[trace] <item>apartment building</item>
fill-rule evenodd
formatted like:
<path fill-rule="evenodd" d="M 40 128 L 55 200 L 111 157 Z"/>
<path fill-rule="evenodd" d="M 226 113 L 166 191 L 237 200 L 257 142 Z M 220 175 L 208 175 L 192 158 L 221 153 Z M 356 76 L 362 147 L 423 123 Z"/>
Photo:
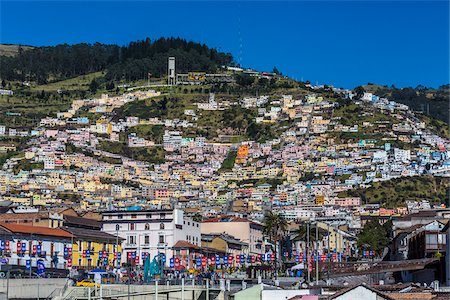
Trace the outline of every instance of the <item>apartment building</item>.
<path fill-rule="evenodd" d="M 114 235 L 118 234 L 119 237 L 125 239 L 122 243 L 122 263 L 128 259 L 132 258 L 136 264 L 142 264 L 142 259 L 148 255 L 152 258 L 159 253 L 163 253 L 168 257 L 174 256 L 173 246 L 179 241 L 186 241 L 197 246 L 201 246 L 201 224 L 185 216 L 183 211 L 179 209 L 147 209 L 145 210 L 123 210 L 107 211 L 102 213 L 102 231 Z M 168 259 L 165 263 L 168 264 Z"/>

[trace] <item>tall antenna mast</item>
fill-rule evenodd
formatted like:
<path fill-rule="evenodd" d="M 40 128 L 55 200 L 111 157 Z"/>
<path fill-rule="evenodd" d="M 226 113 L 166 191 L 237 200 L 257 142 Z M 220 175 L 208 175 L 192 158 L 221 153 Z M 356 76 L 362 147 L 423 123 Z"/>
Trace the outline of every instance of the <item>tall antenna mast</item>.
<path fill-rule="evenodd" d="M 239 1 L 238 6 L 238 34 L 239 48 L 239 52 L 238 56 L 239 66 L 242 67 L 242 61 L 243 49 L 242 51 L 243 46 L 243 42 L 241 30 L 241 19 L 240 15 L 241 9 L 241 5 Z"/>

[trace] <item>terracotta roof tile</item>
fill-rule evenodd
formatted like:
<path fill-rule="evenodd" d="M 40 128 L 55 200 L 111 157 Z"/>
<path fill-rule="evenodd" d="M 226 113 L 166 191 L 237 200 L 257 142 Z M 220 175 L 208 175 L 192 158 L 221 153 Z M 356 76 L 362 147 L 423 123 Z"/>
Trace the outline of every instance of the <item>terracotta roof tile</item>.
<path fill-rule="evenodd" d="M 56 228 L 49 228 L 37 226 L 33 226 L 20 224 L 4 223 L 0 223 L 0 226 L 12 232 L 13 233 L 19 233 L 30 234 L 50 236 L 65 237 L 69 238 L 73 235 L 63 230 Z"/>
<path fill-rule="evenodd" d="M 0 222 L 4 220 L 30 220 L 40 218 L 48 218 L 48 212 L 34 212 L 32 213 L 5 213 L 0 215 Z"/>
<path fill-rule="evenodd" d="M 188 248 L 199 249 L 200 247 L 196 245 L 186 241 L 180 240 L 172 247 L 175 248 Z"/>

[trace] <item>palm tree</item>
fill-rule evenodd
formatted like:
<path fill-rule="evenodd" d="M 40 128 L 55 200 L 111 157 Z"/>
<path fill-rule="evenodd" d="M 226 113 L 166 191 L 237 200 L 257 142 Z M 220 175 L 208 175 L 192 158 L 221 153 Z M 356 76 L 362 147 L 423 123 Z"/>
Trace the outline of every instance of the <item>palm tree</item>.
<path fill-rule="evenodd" d="M 292 231 L 294 241 L 306 241 L 307 237 L 307 231 L 308 231 L 307 227 L 308 227 L 306 223 L 303 223 L 296 229 Z M 310 225 L 309 228 L 309 235 L 311 239 L 315 238 L 316 232 L 316 230 L 314 226 Z M 321 240 L 323 239 L 324 235 L 321 229 L 319 227 L 318 235 L 318 239 Z"/>
<path fill-rule="evenodd" d="M 270 241 L 272 241 L 274 245 L 275 263 L 275 270 L 278 274 L 277 264 L 277 260 L 278 246 L 279 248 L 278 242 L 282 237 L 287 228 L 287 222 L 285 218 L 277 213 L 267 212 L 264 218 L 263 224 L 264 230 L 263 228 L 263 233 L 268 237 Z"/>

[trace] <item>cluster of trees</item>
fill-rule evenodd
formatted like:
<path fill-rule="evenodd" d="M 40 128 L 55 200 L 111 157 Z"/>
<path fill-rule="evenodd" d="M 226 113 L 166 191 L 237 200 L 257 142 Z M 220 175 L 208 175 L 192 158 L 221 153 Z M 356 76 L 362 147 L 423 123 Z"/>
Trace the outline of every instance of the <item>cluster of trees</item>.
<path fill-rule="evenodd" d="M 108 80 L 134 80 L 147 78 L 148 73 L 158 77 L 167 71 L 167 58 L 175 55 L 177 71 L 183 72 L 190 71 L 215 71 L 219 66 L 232 64 L 233 58 L 231 54 L 220 52 L 205 45 L 179 38 L 162 38 L 152 41 L 148 38 L 141 41 L 132 42 L 126 46 L 110 45 L 98 43 L 92 44 L 82 43 L 73 45 L 63 44 L 54 46 L 38 47 L 27 50 L 20 48 L 18 53 L 15 57 L 0 56 L 1 73 L 0 77 L 5 80 L 35 81 L 42 85 L 51 78 L 57 81 L 93 72 L 107 70 L 106 76 Z"/>
<path fill-rule="evenodd" d="M 56 80 L 65 79 L 92 72 L 100 71 L 111 65 L 120 61 L 119 47 L 115 45 L 108 45 L 97 43 L 92 45 L 90 44 L 82 43 L 73 45 L 64 44 L 46 47 L 38 47 L 27 50 L 20 48 L 17 55 L 13 57 L 0 56 L 0 63 L 2 66 L 0 75 L 2 79 L 10 80 L 31 81 L 35 81 L 41 84 L 46 84 L 50 77 Z"/>
<path fill-rule="evenodd" d="M 235 150 L 230 150 L 227 155 L 227 156 L 222 163 L 220 170 L 221 171 L 229 171 L 233 169 L 237 155 L 237 151 Z"/>
<path fill-rule="evenodd" d="M 247 128 L 246 132 L 247 136 L 251 139 L 259 142 L 263 142 L 277 138 L 276 132 L 275 131 L 275 127 L 270 124 L 257 123 L 253 121 L 251 121 L 249 126 Z"/>
<path fill-rule="evenodd" d="M 381 225 L 378 220 L 369 220 L 365 225 L 358 237 L 358 246 L 363 249 L 369 250 L 373 250 L 377 255 L 381 255 L 389 243 L 390 241 L 390 236 L 392 232 L 392 223 L 393 222 L 389 221 Z"/>
<path fill-rule="evenodd" d="M 105 141 L 101 141 L 99 145 L 99 149 L 112 153 L 128 157 L 136 160 L 145 161 L 151 163 L 159 164 L 164 163 L 165 159 L 165 152 L 163 148 L 159 146 L 152 147 L 146 148 L 148 147 L 143 147 L 129 148 L 126 144 L 118 142 Z"/>
<path fill-rule="evenodd" d="M 447 123 L 449 122 L 449 104 L 450 100 L 449 87 L 450 86 L 446 85 L 441 87 L 437 90 L 430 90 L 424 87 L 419 86 L 415 89 L 411 88 L 393 89 L 391 95 L 392 100 L 409 106 L 413 110 L 422 112 Z"/>
<path fill-rule="evenodd" d="M 273 213 L 272 211 L 268 211 L 264 216 L 263 225 L 263 232 L 268 238 L 270 242 L 274 245 L 272 248 L 276 258 L 280 250 L 281 243 L 278 241 L 282 241 L 288 228 L 288 224 L 286 219 L 278 213 Z M 274 264 L 274 268 L 278 274 L 279 265 L 277 259 L 275 259 Z"/>
<path fill-rule="evenodd" d="M 164 126 L 162 125 L 138 125 L 129 129 L 128 133 L 136 133 L 136 135 L 142 138 L 153 141 L 156 143 L 162 143 L 164 131 Z"/>

